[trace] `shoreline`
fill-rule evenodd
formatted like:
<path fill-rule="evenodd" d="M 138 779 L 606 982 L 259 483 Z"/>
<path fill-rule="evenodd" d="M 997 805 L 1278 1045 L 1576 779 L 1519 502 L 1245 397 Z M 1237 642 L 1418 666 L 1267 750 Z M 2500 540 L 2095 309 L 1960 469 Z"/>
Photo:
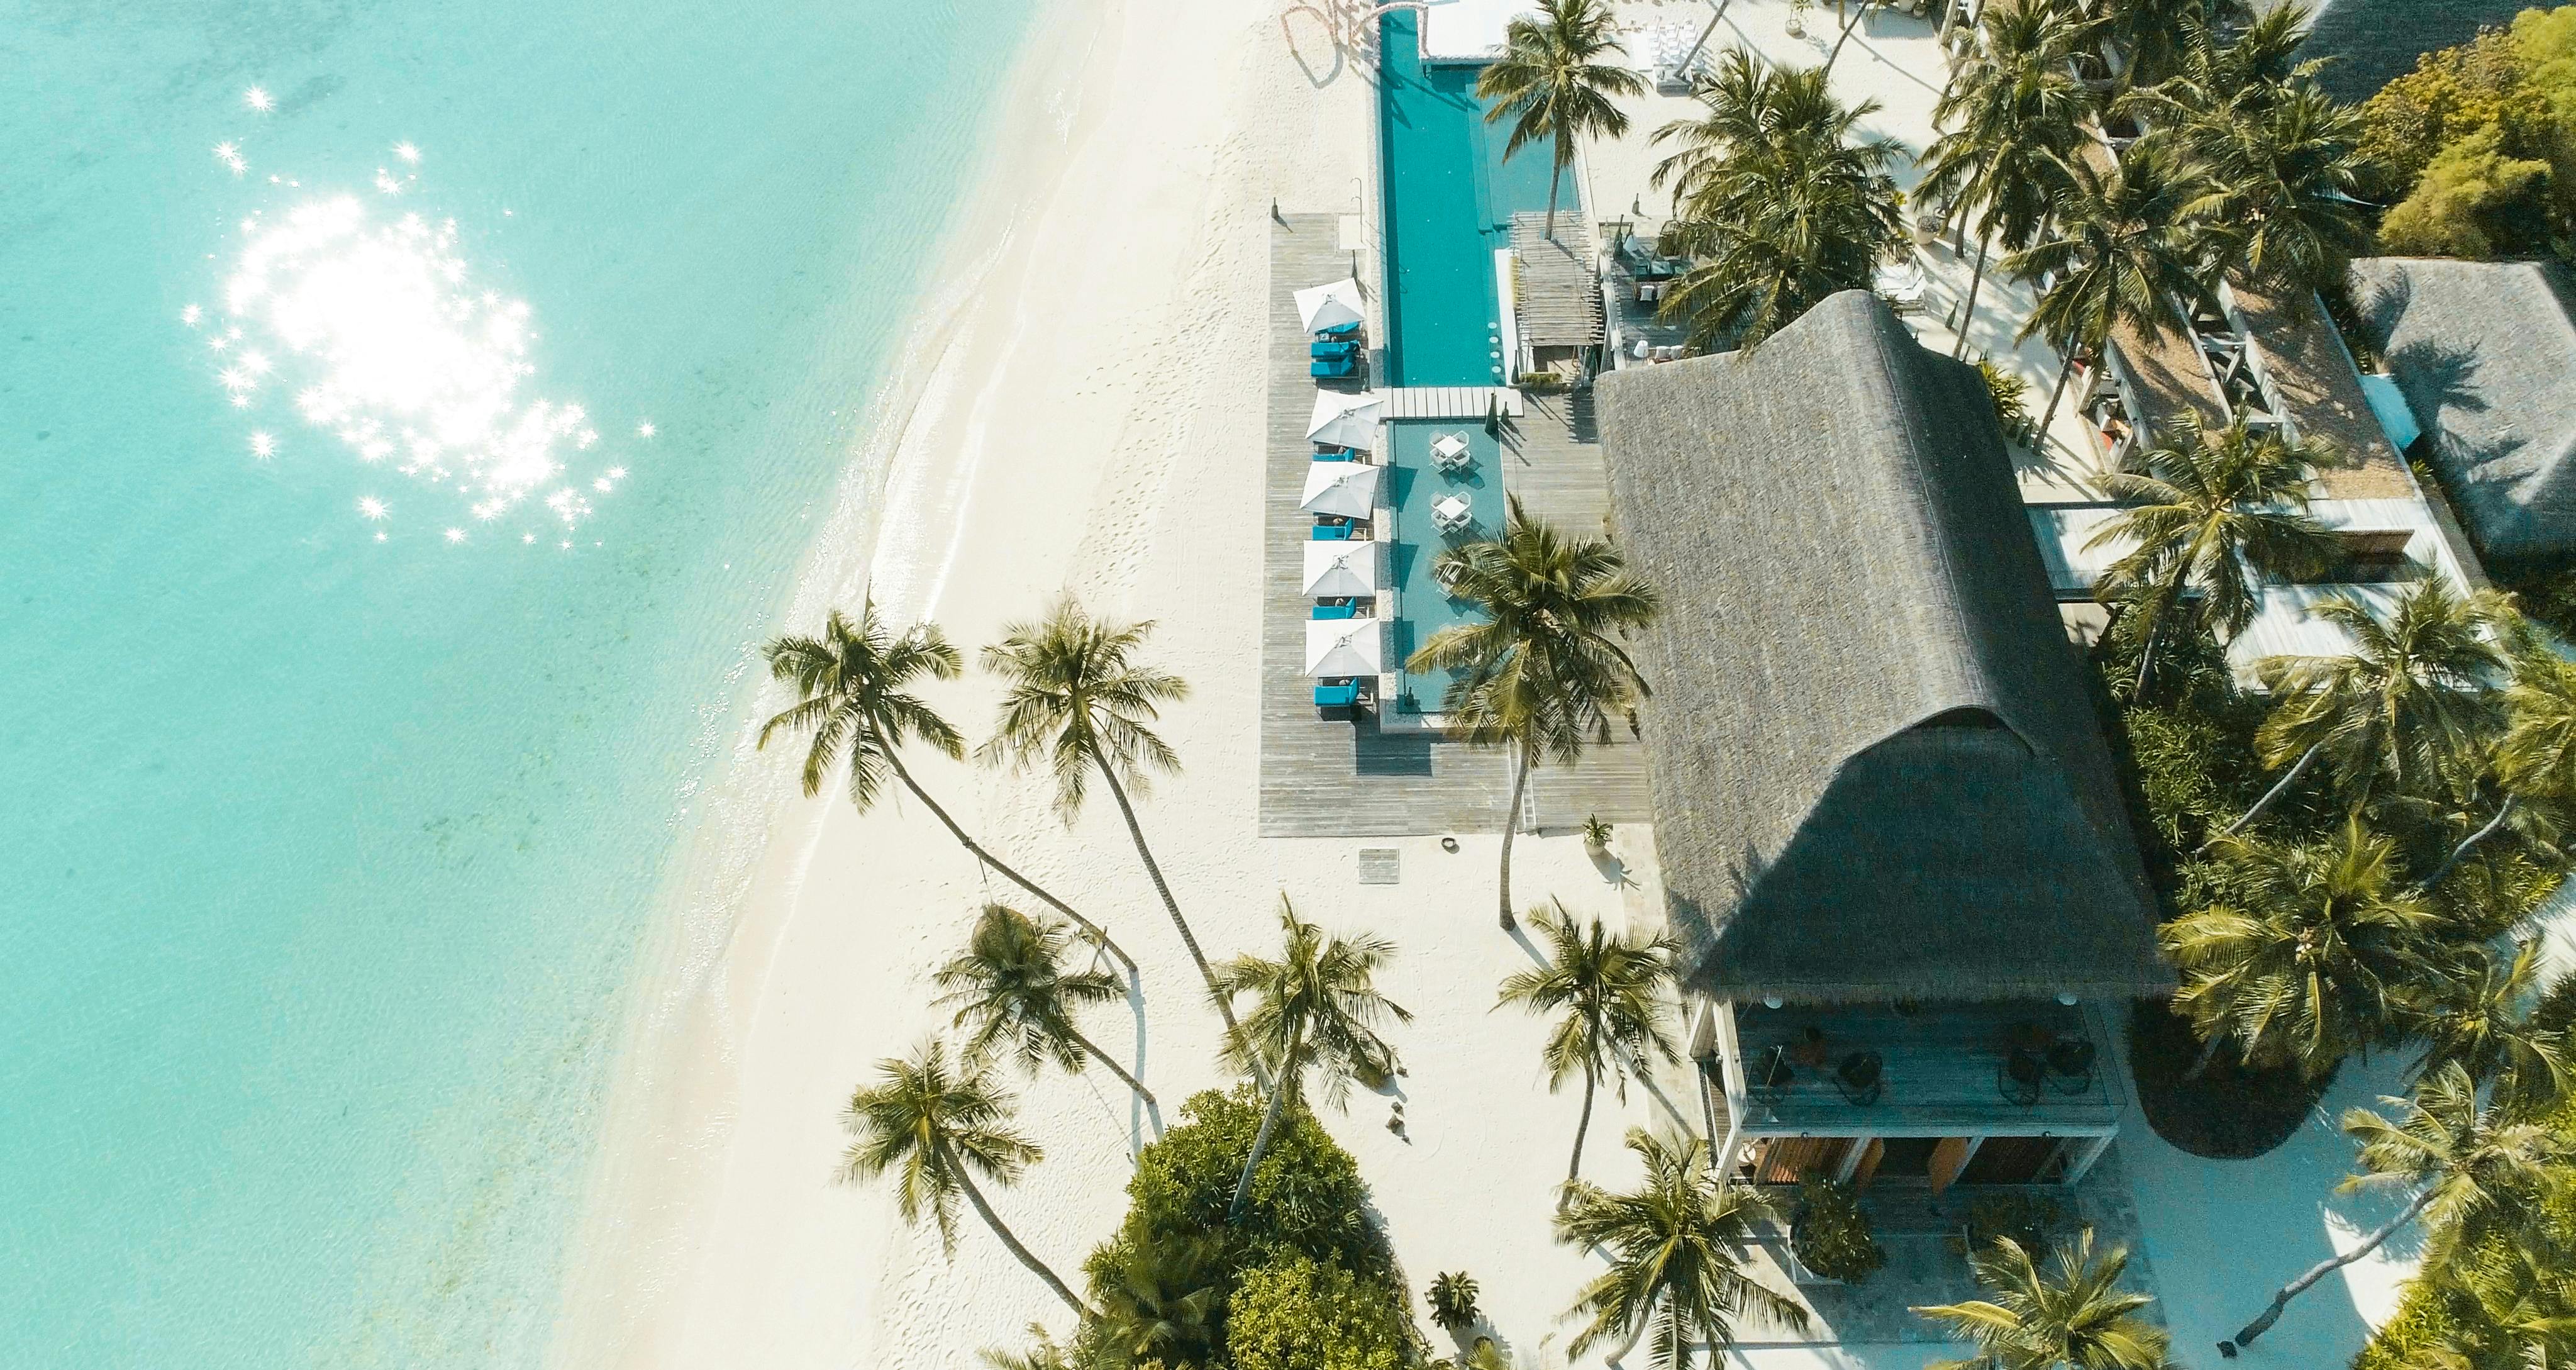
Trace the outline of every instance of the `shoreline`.
<path fill-rule="evenodd" d="M 1012 253 L 1024 223 L 1060 191 L 1061 174 L 1030 186 L 1013 178 L 1057 162 L 1067 131 L 1057 111 L 1120 0 L 1085 0 L 1074 8 L 1034 17 L 991 100 L 1003 113 L 985 138 L 980 169 L 952 209 L 940 262 L 925 274 L 893 364 L 873 391 L 828 503 L 773 616 L 727 673 L 725 710 L 700 734 L 703 747 L 721 755 L 689 792 L 699 815 L 681 836 L 629 984 L 594 1149 L 562 1260 L 550 1367 L 669 1364 L 669 1332 L 640 1311 L 673 1284 L 704 1215 L 655 1196 L 700 1193 L 729 1126 L 728 1099 L 739 1086 L 739 1032 L 727 963 L 751 923 L 753 889 L 774 877 L 792 894 L 828 810 L 799 796 L 792 750 L 753 746 L 766 685 L 757 642 L 855 600 L 890 570 L 904 576 L 918 551 L 884 539 L 890 514 L 921 511 L 936 487 L 973 473 L 941 469 L 940 452 L 913 450 L 917 422 L 947 406 L 958 345 L 971 326 L 979 289 Z M 1080 38 L 1069 51 L 1048 41 Z"/>

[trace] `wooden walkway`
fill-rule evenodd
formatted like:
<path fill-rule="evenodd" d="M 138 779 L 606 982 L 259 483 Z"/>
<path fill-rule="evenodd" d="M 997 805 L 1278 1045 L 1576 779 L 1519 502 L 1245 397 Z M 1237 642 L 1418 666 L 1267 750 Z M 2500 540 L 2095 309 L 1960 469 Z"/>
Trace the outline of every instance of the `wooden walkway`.
<path fill-rule="evenodd" d="M 1604 341 L 1601 282 L 1593 270 L 1589 231 L 1578 216 L 1560 215 L 1555 239 L 1546 236 L 1546 214 L 1526 211 L 1514 214 L 1510 234 L 1519 270 L 1517 321 L 1521 342 L 1532 347 L 1590 346 Z"/>
<path fill-rule="evenodd" d="M 1498 386 L 1392 387 L 1379 392 L 1384 398 L 1384 417 L 1391 419 L 1473 419 L 1481 421 L 1494 411 L 1515 418 L 1525 413 L 1521 393 L 1513 388 Z"/>
<path fill-rule="evenodd" d="M 1304 626 L 1311 602 L 1301 594 L 1301 548 L 1313 520 L 1297 506 L 1313 446 L 1304 437 L 1315 388 L 1307 372 L 1307 341 L 1290 296 L 1294 289 L 1349 274 L 1349 255 L 1338 246 L 1335 215 L 1301 213 L 1272 228 L 1270 348 L 1268 382 L 1260 732 L 1260 832 L 1264 837 L 1389 836 L 1499 830 L 1508 798 L 1508 777 L 1502 756 L 1420 732 L 1380 733 L 1371 720 L 1324 719 L 1313 708 L 1311 681 L 1303 675 Z M 1588 406 L 1560 397 L 1533 397 L 1508 431 L 1506 487 L 1523 495 L 1532 512 L 1584 533 L 1601 528 L 1609 506 L 1601 452 L 1590 431 Z M 1531 810 L 1541 828 L 1568 829 L 1592 813 L 1619 824 L 1650 820 L 1642 749 L 1623 737 L 1570 770 L 1543 767 L 1533 779 Z M 1481 397 L 1469 416 L 1484 416 Z"/>

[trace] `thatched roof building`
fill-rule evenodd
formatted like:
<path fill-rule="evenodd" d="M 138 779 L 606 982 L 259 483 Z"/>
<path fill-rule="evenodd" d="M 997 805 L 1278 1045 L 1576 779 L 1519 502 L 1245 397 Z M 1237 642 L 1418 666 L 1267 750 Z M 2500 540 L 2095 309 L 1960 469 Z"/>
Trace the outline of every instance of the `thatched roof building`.
<path fill-rule="evenodd" d="M 1666 611 L 1639 648 L 1653 693 L 1644 714 L 1661 873 L 1695 986 L 1722 997 L 1832 1002 L 2137 995 L 2172 983 L 2152 941 L 2152 905 L 2075 652 L 2066 641 L 1982 383 L 1971 368 L 1924 351 L 1875 297 L 1855 291 L 1831 299 L 1752 352 L 1619 371 L 1597 382 L 1618 534 L 1633 565 L 1666 594 Z"/>
<path fill-rule="evenodd" d="M 2424 432 L 2424 449 L 2486 558 L 2529 564 L 2576 556 L 2576 320 L 2576 282 L 2557 264 L 2379 258 L 2355 262 L 2353 292 L 2363 324 Z"/>
<path fill-rule="evenodd" d="M 2338 99 L 2355 102 L 2367 99 L 2389 81 L 2412 70 L 2421 54 L 2471 41 L 2482 26 L 2507 26 L 2521 9 L 2532 7 L 2536 0 L 2299 0 L 2313 11 L 2308 40 L 2301 46 L 2301 58 L 2332 57 L 2319 82 Z M 2290 0 L 2256 0 L 2257 8 L 2268 11 Z"/>

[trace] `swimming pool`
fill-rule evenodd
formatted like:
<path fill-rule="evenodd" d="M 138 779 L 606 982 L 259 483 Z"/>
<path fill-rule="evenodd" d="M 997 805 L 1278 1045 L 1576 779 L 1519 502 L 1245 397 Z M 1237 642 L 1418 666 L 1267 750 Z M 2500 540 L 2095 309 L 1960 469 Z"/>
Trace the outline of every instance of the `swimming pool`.
<path fill-rule="evenodd" d="M 1399 9 L 1382 16 L 1379 100 L 1385 271 L 1386 383 L 1403 386 L 1500 384 L 1499 311 L 1493 253 L 1508 246 L 1510 217 L 1516 211 L 1546 209 L 1552 176 L 1550 147 L 1534 144 L 1505 159 L 1508 125 L 1488 125 L 1474 90 L 1479 66 L 1424 63 L 1418 43 L 1419 15 Z M 1559 192 L 1560 216 L 1582 212 L 1570 171 Z"/>
<path fill-rule="evenodd" d="M 1452 597 L 1432 576 L 1437 554 L 1450 543 L 1498 536 L 1505 516 L 1500 443 L 1476 420 L 1399 420 L 1388 423 L 1388 502 L 1395 514 L 1395 539 L 1390 551 L 1389 579 L 1397 594 L 1388 645 L 1391 660 L 1404 661 L 1437 631 L 1477 616 L 1465 603 Z M 1404 713 L 1439 712 L 1451 672 L 1405 672 L 1393 708 Z M 1465 498 L 1473 511 L 1466 527 L 1446 534 L 1435 525 L 1431 507 L 1443 497 L 1452 494 Z M 1452 473 L 1437 469 L 1431 446 L 1443 434 L 1454 434 L 1468 443 L 1469 463 Z"/>

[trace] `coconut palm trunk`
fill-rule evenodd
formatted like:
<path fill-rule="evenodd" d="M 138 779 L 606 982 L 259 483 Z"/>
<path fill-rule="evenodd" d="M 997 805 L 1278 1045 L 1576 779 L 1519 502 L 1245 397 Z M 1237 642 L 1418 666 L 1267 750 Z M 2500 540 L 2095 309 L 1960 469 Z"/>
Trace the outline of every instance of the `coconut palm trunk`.
<path fill-rule="evenodd" d="M 2516 800 L 2515 796 L 2507 795 L 2492 819 L 2482 827 L 2462 840 L 2436 869 L 2420 883 L 2419 889 L 2429 891 L 2438 885 L 2468 853 L 2499 830 L 2513 811 Z"/>
<path fill-rule="evenodd" d="M 1140 822 L 1113 768 L 1104 756 L 1099 759 L 1098 766 L 1120 811 L 1151 882 L 1165 906 L 1185 946 L 1207 985 L 1212 999 L 1230 1035 L 1240 1031 L 1229 1000 L 1219 989 L 1212 968 L 1184 917 L 1142 832 Z"/>
<path fill-rule="evenodd" d="M 2224 836 L 2236 835 L 2265 813 L 2305 772 L 2322 752 L 2325 743 L 2321 740 L 2308 748 L 2276 784 L 2261 797 L 2255 805 L 2223 831 Z"/>
<path fill-rule="evenodd" d="M 1574 161 L 1575 153 L 1570 129 L 1559 128 L 1554 140 L 1554 160 L 1544 234 L 1547 241 L 1554 242 L 1554 226 L 1559 200 L 1559 190 L 1563 176 Z"/>
<path fill-rule="evenodd" d="M 1566 1188 L 1560 1195 L 1560 1209 L 1572 1198 L 1572 1187 L 1578 1178 L 1580 1161 L 1595 1102 L 1597 1074 L 1588 1061 L 1584 1073 L 1584 1094 L 1569 1165 Z"/>
<path fill-rule="evenodd" d="M 1853 6 L 1849 20 L 1845 23 L 1823 70 L 1829 75 L 1843 48 L 1869 7 L 1869 0 Z"/>
<path fill-rule="evenodd" d="M 1088 1318 L 1091 1312 L 1051 1269 L 1031 1253 L 999 1218 L 946 1143 L 942 1141 L 937 1148 L 940 1162 L 956 1180 L 979 1215 L 1013 1255 L 1049 1285 L 1079 1317 Z"/>
<path fill-rule="evenodd" d="M 2435 1197 L 2438 1187 L 2429 1185 L 2412 1199 L 2404 1209 L 2351 1250 L 2321 1262 L 2280 1289 L 2265 1310 L 2229 1340 L 2220 1342 L 2218 1348 L 2223 1357 L 2234 1359 L 2240 1349 L 2250 1344 L 2274 1324 L 2292 1299 L 2332 1272 L 2359 1260 L 2377 1249 L 2399 1230 L 2419 1216 Z"/>
<path fill-rule="evenodd" d="M 913 777 L 894 749 L 887 749 L 887 760 L 908 791 L 923 804 L 970 854 L 1078 925 L 1094 942 L 1117 957 L 1132 974 L 1137 964 L 1103 929 L 1057 897 L 992 854 L 978 842 Z"/>
<path fill-rule="evenodd" d="M 1510 753 L 1515 772 L 1509 803 L 1504 819 L 1499 868 L 1499 921 L 1501 929 L 1508 933 L 1517 927 L 1512 909 L 1511 888 L 1511 856 L 1514 839 L 1520 822 L 1526 787 L 1533 766 L 1529 747 L 1525 739 L 1513 744 Z"/>
<path fill-rule="evenodd" d="M 1981 232 L 1970 285 L 1965 297 L 1965 303 L 1952 354 L 1954 360 L 1963 357 L 1991 246 L 1992 234 L 1991 229 Z"/>
<path fill-rule="evenodd" d="M 1291 1039 L 1288 1059 L 1279 1063 L 1275 1081 L 1270 1087 L 1270 1097 L 1262 1122 L 1230 1200 L 1227 1219 L 1229 1224 L 1239 1221 L 1248 1200 L 1249 1189 L 1258 1165 L 1271 1141 L 1284 1108 L 1289 1089 L 1296 1076 L 1296 1058 L 1302 1043 L 1302 1033 Z"/>
<path fill-rule="evenodd" d="M 1149 1108 L 1159 1113 L 1159 1104 L 1153 1093 L 1140 1079 L 1125 1068 L 1112 1056 L 1076 1029 L 1072 1034 L 1074 1041 L 1094 1059 L 1098 1061 L 1142 1099 Z"/>

